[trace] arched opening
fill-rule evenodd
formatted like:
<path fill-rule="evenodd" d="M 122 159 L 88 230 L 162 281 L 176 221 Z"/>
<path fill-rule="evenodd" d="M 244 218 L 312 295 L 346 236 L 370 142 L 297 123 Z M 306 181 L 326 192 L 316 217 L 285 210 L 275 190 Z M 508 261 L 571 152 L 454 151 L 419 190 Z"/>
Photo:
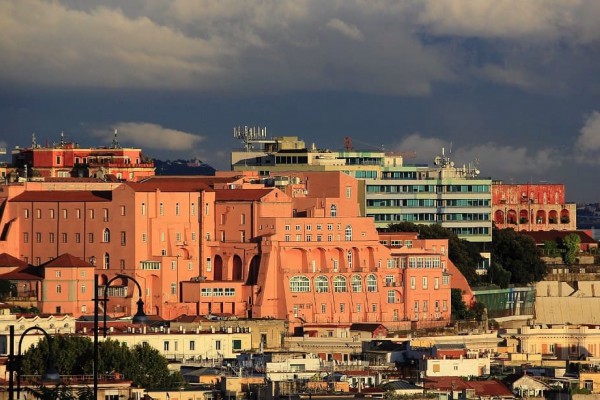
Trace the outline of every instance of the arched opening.
<path fill-rule="evenodd" d="M 548 214 L 548 222 L 551 224 L 557 224 L 558 222 L 558 214 L 556 210 L 551 210 Z"/>
<path fill-rule="evenodd" d="M 499 225 L 504 224 L 504 217 L 505 215 L 503 211 L 501 210 L 497 210 L 494 215 L 494 219 L 495 223 Z"/>
<path fill-rule="evenodd" d="M 560 221 L 562 224 L 566 224 L 570 223 L 570 214 L 568 210 L 564 209 L 562 209 L 560 215 Z"/>
<path fill-rule="evenodd" d="M 249 270 L 247 279 L 246 284 L 249 285 L 256 285 L 258 282 L 258 278 L 260 270 L 260 256 L 258 255 L 254 255 L 256 256 L 253 256 L 250 262 Z"/>
<path fill-rule="evenodd" d="M 223 261 L 221 257 L 222 256 L 216 255 L 214 258 L 214 265 L 213 280 L 218 281 L 222 281 L 223 279 Z"/>
<path fill-rule="evenodd" d="M 521 224 L 525 224 L 529 222 L 528 210 L 520 210 L 519 215 L 519 223 Z"/>
<path fill-rule="evenodd" d="M 232 271 L 233 273 L 232 280 L 235 281 L 239 281 L 243 280 L 243 267 L 241 258 L 237 255 L 233 255 L 233 267 Z"/>
<path fill-rule="evenodd" d="M 546 224 L 546 212 L 543 210 L 538 210 L 536 214 L 536 224 Z"/>
<path fill-rule="evenodd" d="M 517 224 L 517 215 L 515 210 L 509 210 L 507 213 L 507 224 Z"/>
<path fill-rule="evenodd" d="M 103 268 L 105 269 L 109 269 L 110 267 L 110 255 L 109 253 L 105 253 L 103 259 Z"/>

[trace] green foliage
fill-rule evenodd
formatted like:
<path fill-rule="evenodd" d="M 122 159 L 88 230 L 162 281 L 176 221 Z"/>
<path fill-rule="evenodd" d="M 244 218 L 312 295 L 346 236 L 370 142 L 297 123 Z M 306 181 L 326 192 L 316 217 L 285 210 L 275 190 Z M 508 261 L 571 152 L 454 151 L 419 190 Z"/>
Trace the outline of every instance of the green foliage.
<path fill-rule="evenodd" d="M 146 344 L 137 345 L 130 349 L 123 343 L 112 340 L 107 340 L 99 342 L 99 361 L 98 370 L 100 374 L 106 374 L 118 372 L 133 381 L 135 385 L 151 389 L 156 388 L 172 389 L 181 387 L 185 382 L 179 373 L 172 374 L 167 367 L 168 361 L 155 349 Z M 61 375 L 89 375 L 93 373 L 93 343 L 89 338 L 78 336 L 56 335 L 52 343 L 55 363 Z M 45 371 L 48 352 L 48 342 L 44 339 L 33 346 L 23 355 L 22 366 L 24 374 L 39 375 Z"/>
<path fill-rule="evenodd" d="M 454 320 L 461 320 L 468 319 L 470 315 L 469 316 L 469 311 L 465 303 L 462 298 L 462 293 L 461 289 L 457 289 L 453 288 L 451 291 L 451 312 Z"/>
<path fill-rule="evenodd" d="M 491 284 L 496 285 L 502 288 L 507 288 L 511 281 L 511 272 L 506 270 L 502 266 L 499 262 L 494 262 L 489 268 L 487 274 L 488 279 Z"/>
<path fill-rule="evenodd" d="M 8 280 L 0 280 L 0 300 L 4 300 L 12 295 L 12 293 L 16 292 L 14 284 L 12 283 Z"/>
<path fill-rule="evenodd" d="M 543 246 L 544 252 L 545 255 L 551 257 L 556 257 L 560 256 L 560 250 L 557 242 L 555 241 L 549 240 L 544 242 Z"/>
<path fill-rule="evenodd" d="M 492 251 L 491 250 L 493 263 L 499 263 L 502 268 L 510 273 L 510 283 L 517 285 L 524 285 L 542 280 L 546 273 L 546 268 L 545 264 L 541 258 L 541 251 L 536 245 L 534 240 L 529 236 L 516 232 L 512 229 L 498 229 L 494 228 L 493 232 Z"/>
<path fill-rule="evenodd" d="M 82 388 L 78 390 L 64 384 L 62 384 L 54 387 L 44 386 L 28 389 L 27 390 L 35 399 L 44 400 L 93 400 L 93 390 L 88 387 Z"/>
<path fill-rule="evenodd" d="M 454 233 L 438 224 L 430 225 L 420 225 L 407 222 L 403 222 L 395 224 L 390 224 L 386 230 L 392 232 L 418 232 L 421 239 L 448 239 L 448 257 L 464 276 L 470 285 L 475 285 L 479 283 L 480 279 L 476 272 L 477 266 L 481 264 L 483 260 L 480 254 L 479 247 L 474 243 L 461 239 Z"/>
<path fill-rule="evenodd" d="M 580 244 L 581 240 L 578 234 L 571 233 L 571 234 L 565 236 L 562 240 L 562 246 L 565 250 L 563 257 L 564 262 L 568 265 L 572 265 L 575 263 L 577 255 L 580 250 Z"/>

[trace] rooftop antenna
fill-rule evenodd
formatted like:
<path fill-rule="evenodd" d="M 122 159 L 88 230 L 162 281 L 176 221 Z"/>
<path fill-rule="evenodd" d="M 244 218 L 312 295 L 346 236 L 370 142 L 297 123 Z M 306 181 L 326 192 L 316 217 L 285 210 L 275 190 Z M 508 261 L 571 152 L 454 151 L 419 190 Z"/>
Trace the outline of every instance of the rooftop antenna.
<path fill-rule="evenodd" d="M 116 128 L 114 131 L 114 136 L 112 141 L 111 148 L 116 149 L 121 148 L 121 147 L 118 141 L 118 132 Z"/>
<path fill-rule="evenodd" d="M 248 151 L 252 150 L 254 147 L 254 141 L 258 141 L 267 137 L 267 127 L 258 127 L 238 126 L 233 128 L 233 134 L 234 138 L 240 139 L 244 145 L 245 150 Z"/>
<path fill-rule="evenodd" d="M 38 147 L 37 146 L 37 143 L 35 133 L 32 133 L 31 143 L 31 147 L 34 148 Z"/>
<path fill-rule="evenodd" d="M 60 143 L 61 147 L 65 144 L 64 137 L 64 131 L 61 131 L 60 139 Z"/>

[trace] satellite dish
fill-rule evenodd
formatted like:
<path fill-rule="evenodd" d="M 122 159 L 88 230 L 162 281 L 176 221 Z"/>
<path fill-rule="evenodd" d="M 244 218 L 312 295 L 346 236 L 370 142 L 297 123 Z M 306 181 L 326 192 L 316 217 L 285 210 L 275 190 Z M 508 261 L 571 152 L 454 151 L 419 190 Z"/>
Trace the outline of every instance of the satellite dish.
<path fill-rule="evenodd" d="M 480 170 L 476 169 L 475 172 L 476 175 L 479 175 L 480 174 Z"/>
<path fill-rule="evenodd" d="M 451 167 L 454 167 L 455 163 L 454 165 L 454 162 L 451 161 L 450 164 Z"/>
<path fill-rule="evenodd" d="M 436 158 L 435 156 L 434 163 L 436 165 L 440 165 L 442 160 L 443 159 L 439 156 L 437 156 Z"/>

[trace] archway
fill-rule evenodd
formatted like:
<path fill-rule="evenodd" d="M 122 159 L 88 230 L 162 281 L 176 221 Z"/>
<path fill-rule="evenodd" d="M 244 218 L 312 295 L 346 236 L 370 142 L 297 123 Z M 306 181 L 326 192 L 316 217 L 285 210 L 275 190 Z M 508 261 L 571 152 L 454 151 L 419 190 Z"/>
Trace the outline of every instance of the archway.
<path fill-rule="evenodd" d="M 546 212 L 543 210 L 538 210 L 536 214 L 536 224 L 545 224 L 546 222 Z"/>
<path fill-rule="evenodd" d="M 557 224 L 558 222 L 558 214 L 556 210 L 551 210 L 548 215 L 548 220 L 550 224 Z"/>
<path fill-rule="evenodd" d="M 521 224 L 525 224 L 529 222 L 528 210 L 520 210 L 519 215 L 519 223 Z"/>
<path fill-rule="evenodd" d="M 560 215 L 560 222 L 563 224 L 568 224 L 570 221 L 570 214 L 568 210 L 566 209 L 562 209 Z"/>
<path fill-rule="evenodd" d="M 494 219 L 495 223 L 499 225 L 503 225 L 504 223 L 504 212 L 501 210 L 497 210 L 494 215 Z"/>
<path fill-rule="evenodd" d="M 243 267 L 242 260 L 238 255 L 234 255 L 232 260 L 233 264 L 232 272 L 233 272 L 232 280 L 235 281 L 239 281 L 243 280 Z"/>
<path fill-rule="evenodd" d="M 249 270 L 246 283 L 248 285 L 256 285 L 258 282 L 258 278 L 260 270 L 260 256 L 258 255 L 254 255 L 256 256 L 253 256 L 250 262 Z"/>
<path fill-rule="evenodd" d="M 515 210 L 509 210 L 507 213 L 507 224 L 516 224 L 517 222 L 517 215 Z"/>
<path fill-rule="evenodd" d="M 214 259 L 214 265 L 213 280 L 218 281 L 222 281 L 223 279 L 223 261 L 221 257 L 222 256 L 216 255 Z"/>

